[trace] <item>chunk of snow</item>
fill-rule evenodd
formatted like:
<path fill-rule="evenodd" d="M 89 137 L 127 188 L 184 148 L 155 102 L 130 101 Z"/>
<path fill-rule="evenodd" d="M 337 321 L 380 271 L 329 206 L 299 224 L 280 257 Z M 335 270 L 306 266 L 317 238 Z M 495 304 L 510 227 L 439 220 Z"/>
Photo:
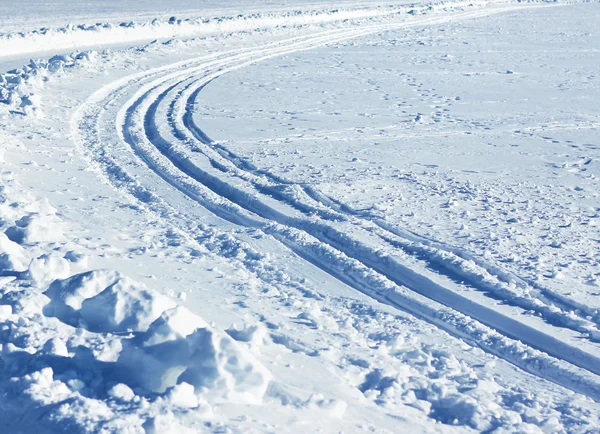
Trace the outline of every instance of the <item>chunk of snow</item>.
<path fill-rule="evenodd" d="M 164 310 L 174 307 L 175 303 L 166 297 L 149 290 L 142 285 L 127 278 L 114 271 L 97 270 L 76 275 L 68 279 L 55 281 L 45 293 L 51 300 L 44 311 L 49 316 L 55 316 L 65 323 L 75 326 L 80 326 L 82 321 L 89 330 L 99 332 L 145 331 L 154 320 L 159 317 Z"/>
<path fill-rule="evenodd" d="M 56 254 L 52 253 L 50 254 L 46 254 L 32 260 L 29 266 L 28 273 L 28 277 L 39 284 L 48 283 L 56 279 L 63 279 L 68 277 L 70 273 L 70 265 L 68 261 L 62 257 L 61 257 Z"/>
<path fill-rule="evenodd" d="M 123 348 L 118 363 L 134 386 L 143 388 L 151 392 L 161 393 L 183 381 L 192 385 L 197 393 L 204 393 L 216 399 L 255 404 L 260 403 L 270 380 L 270 373 L 254 357 L 249 351 L 244 349 L 228 336 L 216 333 L 203 320 L 186 309 L 180 306 L 166 311 L 149 327 L 148 331 L 134 338 L 123 342 Z"/>
<path fill-rule="evenodd" d="M 169 392 L 168 397 L 169 401 L 173 406 L 183 408 L 194 408 L 198 407 L 198 399 L 194 392 L 194 387 L 189 384 L 184 382 L 177 385 L 172 388 Z"/>
<path fill-rule="evenodd" d="M 41 215 L 37 213 L 32 213 L 23 217 L 17 221 L 15 226 L 8 228 L 5 232 L 9 239 L 20 244 L 29 244 L 41 242 L 64 242 L 65 238 L 61 228 L 61 223 L 55 215 Z"/>
<path fill-rule="evenodd" d="M 26 271 L 27 267 L 23 264 L 28 262 L 25 255 L 25 250 L 19 245 L 8 238 L 6 234 L 0 232 L 0 271 L 14 271 L 19 272 Z"/>
<path fill-rule="evenodd" d="M 54 372 L 52 368 L 47 367 L 40 370 L 13 380 L 16 388 L 22 390 L 30 396 L 32 400 L 42 405 L 47 405 L 57 403 L 63 401 L 72 395 L 72 391 L 68 388 L 66 384 L 60 381 L 54 380 Z"/>
<path fill-rule="evenodd" d="M 12 310 L 12 306 L 8 305 L 0 305 L 0 321 L 3 321 L 9 319 L 11 315 L 12 317 L 13 312 Z"/>
<path fill-rule="evenodd" d="M 65 343 L 60 339 L 55 337 L 48 340 L 44 345 L 42 349 L 43 354 L 52 355 L 63 357 L 68 357 L 69 355 L 68 350 Z"/>
<path fill-rule="evenodd" d="M 107 391 L 108 396 L 120 401 L 125 402 L 130 402 L 135 398 L 135 394 L 131 388 L 125 384 L 120 383 L 112 387 L 108 392 Z"/>

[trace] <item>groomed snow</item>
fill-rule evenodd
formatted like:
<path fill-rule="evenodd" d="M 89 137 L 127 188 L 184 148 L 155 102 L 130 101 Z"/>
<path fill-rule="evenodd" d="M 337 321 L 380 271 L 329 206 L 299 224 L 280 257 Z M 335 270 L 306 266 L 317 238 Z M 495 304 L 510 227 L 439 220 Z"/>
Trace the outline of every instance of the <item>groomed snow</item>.
<path fill-rule="evenodd" d="M 349 2 L 227 3 L 96 2 L 90 10 L 68 0 L 48 4 L 29 0 L 0 6 L 0 133 L 0 433 L 356 432 L 595 432 L 600 430 L 600 306 L 597 299 L 600 274 L 597 117 L 600 6 L 593 2 Z"/>

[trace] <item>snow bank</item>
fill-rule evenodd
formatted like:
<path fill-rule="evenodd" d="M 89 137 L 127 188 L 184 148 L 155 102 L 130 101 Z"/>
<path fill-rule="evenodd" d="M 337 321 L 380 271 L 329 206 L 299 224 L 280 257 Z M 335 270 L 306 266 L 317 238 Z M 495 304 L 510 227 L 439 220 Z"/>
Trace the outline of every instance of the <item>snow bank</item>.
<path fill-rule="evenodd" d="M 160 39 L 183 38 L 212 34 L 222 34 L 259 29 L 265 29 L 284 26 L 296 26 L 326 23 L 354 19 L 376 18 L 407 11 L 410 9 L 385 6 L 379 7 L 345 9 L 321 9 L 299 10 L 278 14 L 266 14 L 254 13 L 249 15 L 225 16 L 209 18 L 181 19 L 173 17 L 168 20 L 156 19 L 145 23 L 123 22 L 118 25 L 106 23 L 71 25 L 60 28 L 47 28 L 26 32 L 0 34 L 0 57 L 19 55 L 51 50 L 74 50 L 80 48 L 101 45 L 130 43 Z"/>
<path fill-rule="evenodd" d="M 0 108 L 5 107 L 19 112 L 20 114 L 37 115 L 41 113 L 40 109 L 42 104 L 41 98 L 36 92 L 54 75 L 60 75 L 67 69 L 73 68 L 94 61 L 97 57 L 97 53 L 90 51 L 76 52 L 69 55 L 59 55 L 51 57 L 48 61 L 36 60 L 30 60 L 30 63 L 21 68 L 12 70 L 4 73 L 0 73 Z"/>

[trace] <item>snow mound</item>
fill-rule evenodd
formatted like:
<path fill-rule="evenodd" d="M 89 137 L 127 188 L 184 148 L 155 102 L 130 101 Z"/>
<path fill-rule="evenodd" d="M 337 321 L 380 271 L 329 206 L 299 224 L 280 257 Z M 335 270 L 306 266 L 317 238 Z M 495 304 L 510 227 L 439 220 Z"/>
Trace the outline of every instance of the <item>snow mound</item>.
<path fill-rule="evenodd" d="M 155 292 L 115 271 L 105 270 L 96 270 L 75 275 L 67 279 L 54 281 L 44 294 L 51 300 L 44 308 L 44 315 L 57 318 L 64 323 L 98 333 L 136 332 L 120 340 L 122 348 L 114 365 L 109 368 L 110 376 L 138 393 L 167 393 L 171 388 L 178 387 L 174 400 L 181 406 L 197 406 L 196 400 L 188 398 L 184 400 L 187 404 L 182 404 L 182 395 L 189 395 L 189 387 L 193 387 L 194 393 L 215 399 L 241 403 L 260 404 L 269 382 L 271 375 L 255 358 L 249 350 L 239 345 L 227 333 L 217 333 L 203 319 L 164 296 Z M 122 391 L 114 390 L 121 399 Z"/>
<path fill-rule="evenodd" d="M 69 276 L 71 272 L 70 263 L 64 258 L 54 253 L 46 254 L 32 260 L 29 266 L 28 273 L 28 277 L 39 285 L 44 285 L 56 279 L 63 279 Z"/>
<path fill-rule="evenodd" d="M 70 325 L 85 328 L 91 331 L 102 332 L 145 331 L 153 321 L 157 319 L 164 310 L 174 307 L 175 303 L 166 297 L 150 290 L 115 271 L 103 270 L 96 270 L 75 275 L 67 279 L 54 281 L 45 293 L 51 300 L 43 311 L 48 316 L 53 316 Z"/>
<path fill-rule="evenodd" d="M 117 363 L 128 372 L 127 376 L 134 385 L 152 392 L 162 393 L 178 384 L 186 383 L 194 387 L 196 393 L 205 394 L 213 399 L 241 403 L 259 404 L 267 388 L 271 375 L 254 357 L 251 353 L 240 346 L 226 334 L 220 334 L 211 329 L 202 319 L 183 307 L 179 306 L 164 312 L 149 328 L 148 331 L 130 340 L 124 341 L 121 356 Z"/>
<path fill-rule="evenodd" d="M 16 224 L 5 231 L 6 236 L 11 240 L 19 244 L 30 244 L 42 242 L 54 243 L 59 242 L 64 242 L 65 238 L 61 228 L 61 222 L 56 216 L 51 214 L 47 215 L 42 215 L 38 213 L 31 213 L 14 222 Z"/>
<path fill-rule="evenodd" d="M 259 323 L 249 325 L 245 325 L 239 330 L 235 324 L 225 331 L 227 334 L 236 341 L 246 343 L 249 348 L 255 352 L 259 352 L 261 347 L 269 342 L 269 336 L 267 328 Z"/>
<path fill-rule="evenodd" d="M 0 175 L 0 324 L 0 395 L 4 398 L 0 407 L 0 432 L 66 432 L 172 433 L 194 432 L 179 424 L 180 417 L 190 411 L 198 421 L 214 419 L 212 402 L 261 403 L 272 375 L 252 354 L 249 344 L 258 340 L 266 332 L 258 327 L 247 327 L 237 333 L 240 345 L 226 333 L 215 330 L 204 320 L 165 296 L 115 271 L 107 270 L 79 271 L 87 265 L 87 256 L 70 239 L 55 245 L 62 237 L 61 222 L 54 209 L 46 201 L 33 198 L 11 184 L 12 178 L 6 174 L 7 183 Z"/>
<path fill-rule="evenodd" d="M 0 232 L 0 273 L 7 272 L 21 272 L 27 269 L 24 264 L 27 260 L 25 254 L 25 250 L 19 245 L 8 238 L 4 233 Z"/>

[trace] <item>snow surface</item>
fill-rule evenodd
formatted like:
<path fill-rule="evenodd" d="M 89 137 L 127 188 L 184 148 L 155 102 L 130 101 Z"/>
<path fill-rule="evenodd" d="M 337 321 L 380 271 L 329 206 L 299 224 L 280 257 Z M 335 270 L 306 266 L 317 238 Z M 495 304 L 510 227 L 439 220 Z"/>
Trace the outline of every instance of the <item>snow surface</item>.
<path fill-rule="evenodd" d="M 600 432 L 600 272 L 598 98 L 600 4 L 593 2 L 458 1 L 425 3 L 349 1 L 333 5 L 322 2 L 142 2 L 104 0 L 93 3 L 27 0 L 0 4 L 0 416 L 1 433 L 370 432 Z"/>

